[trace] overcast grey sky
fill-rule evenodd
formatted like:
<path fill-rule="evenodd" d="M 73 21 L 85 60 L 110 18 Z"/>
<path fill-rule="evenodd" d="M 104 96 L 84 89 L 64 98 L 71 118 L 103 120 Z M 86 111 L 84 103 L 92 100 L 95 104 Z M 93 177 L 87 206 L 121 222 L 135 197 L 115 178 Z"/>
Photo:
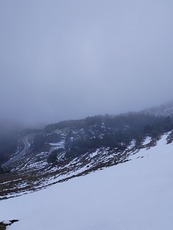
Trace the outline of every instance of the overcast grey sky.
<path fill-rule="evenodd" d="M 173 2 L 168 0 L 89 0 L 0 0 L 0 119 L 11 119 L 27 123 L 33 122 L 46 123 L 67 119 L 82 118 L 89 115 L 110 113 L 114 114 L 141 109 L 166 102 L 173 99 Z"/>

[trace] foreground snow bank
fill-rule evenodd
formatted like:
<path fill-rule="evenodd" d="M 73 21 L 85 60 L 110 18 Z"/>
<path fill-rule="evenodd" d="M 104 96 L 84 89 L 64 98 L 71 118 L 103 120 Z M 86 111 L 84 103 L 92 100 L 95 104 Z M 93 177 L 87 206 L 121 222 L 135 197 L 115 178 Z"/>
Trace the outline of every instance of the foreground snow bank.
<path fill-rule="evenodd" d="M 173 226 L 173 185 L 172 181 L 173 175 L 173 169 L 172 165 L 173 159 L 173 144 L 166 145 L 165 135 L 157 146 L 147 151 L 143 150 L 140 152 L 129 162 L 112 167 L 89 175 L 84 177 L 76 178 L 67 182 L 55 185 L 45 190 L 8 200 L 4 200 L 0 202 L 0 221 L 14 219 L 18 219 L 20 221 L 9 227 L 10 230 L 28 230 L 32 229 L 43 230 L 53 230 L 57 229 L 66 230 L 117 230 L 172 230 Z M 144 158 L 139 157 L 144 156 Z"/>

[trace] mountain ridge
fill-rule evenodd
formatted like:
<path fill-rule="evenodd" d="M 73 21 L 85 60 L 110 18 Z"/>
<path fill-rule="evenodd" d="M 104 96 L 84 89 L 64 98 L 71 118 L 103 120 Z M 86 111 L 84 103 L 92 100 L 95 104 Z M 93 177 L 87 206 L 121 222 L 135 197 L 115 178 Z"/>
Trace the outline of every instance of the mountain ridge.
<path fill-rule="evenodd" d="M 136 112 L 117 115 L 109 115 L 88 117 L 84 119 L 64 121 L 46 126 L 43 130 L 24 130 L 18 135 L 16 151 L 11 154 L 8 160 L 1 164 L 0 183 L 1 192 L 0 193 L 0 199 L 8 198 L 44 188 L 52 184 L 65 181 L 75 177 L 85 175 L 94 171 L 129 161 L 129 156 L 134 155 L 142 149 L 148 149 L 156 146 L 158 141 L 164 134 L 169 132 L 167 139 L 168 144 L 172 143 L 173 137 L 173 118 L 170 113 L 169 116 L 157 115 L 150 114 L 143 112 Z"/>

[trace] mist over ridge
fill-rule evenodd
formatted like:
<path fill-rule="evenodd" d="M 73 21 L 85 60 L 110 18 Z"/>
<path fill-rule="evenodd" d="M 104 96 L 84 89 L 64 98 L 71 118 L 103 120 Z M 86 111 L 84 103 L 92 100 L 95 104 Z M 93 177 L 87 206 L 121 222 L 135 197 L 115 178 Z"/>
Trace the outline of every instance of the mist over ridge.
<path fill-rule="evenodd" d="M 21 0 L 15 1 L 0 1 L 0 28 L 1 32 L 0 47 L 0 121 L 25 126 L 42 126 L 46 124 L 71 119 L 78 119 L 99 114 L 117 114 L 132 111 L 138 111 L 165 103 L 173 98 L 172 90 L 173 80 L 173 68 L 172 64 L 173 56 L 173 31 L 173 18 L 172 11 L 173 3 L 168 0 L 163 2 L 154 0 L 137 2 L 133 0 L 130 2 L 126 0 L 119 2 L 111 0 L 106 1 L 98 0 L 83 2 L 78 0 L 70 1 L 41 0 L 25 2 Z"/>

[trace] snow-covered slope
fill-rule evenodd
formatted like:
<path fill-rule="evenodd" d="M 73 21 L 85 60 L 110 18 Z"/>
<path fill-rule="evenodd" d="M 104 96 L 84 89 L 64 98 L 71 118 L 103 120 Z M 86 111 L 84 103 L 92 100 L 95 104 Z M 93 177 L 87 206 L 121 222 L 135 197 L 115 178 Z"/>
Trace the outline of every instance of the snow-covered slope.
<path fill-rule="evenodd" d="M 172 165 L 173 159 L 173 144 L 166 144 L 166 135 L 158 142 L 156 147 L 150 148 L 149 150 L 143 149 L 135 155 L 131 156 L 131 161 L 101 170 L 83 177 L 75 178 L 63 183 L 56 184 L 44 190 L 7 200 L 0 201 L 0 221 L 15 219 L 20 221 L 15 223 L 8 228 L 11 230 L 29 230 L 33 229 L 42 230 L 53 230 L 57 229 L 66 230 L 149 230 L 173 230 L 173 169 Z"/>

